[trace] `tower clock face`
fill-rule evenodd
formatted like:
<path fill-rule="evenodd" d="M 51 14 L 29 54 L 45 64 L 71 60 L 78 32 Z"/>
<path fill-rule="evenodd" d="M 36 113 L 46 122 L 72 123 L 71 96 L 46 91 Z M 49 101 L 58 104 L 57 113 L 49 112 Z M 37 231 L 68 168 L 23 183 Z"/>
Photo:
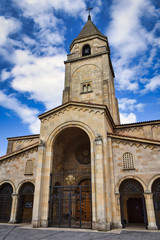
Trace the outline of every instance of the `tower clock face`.
<path fill-rule="evenodd" d="M 90 149 L 89 146 L 82 145 L 78 147 L 75 153 L 76 158 L 79 163 L 84 164 L 89 164 L 91 161 L 90 153 Z"/>

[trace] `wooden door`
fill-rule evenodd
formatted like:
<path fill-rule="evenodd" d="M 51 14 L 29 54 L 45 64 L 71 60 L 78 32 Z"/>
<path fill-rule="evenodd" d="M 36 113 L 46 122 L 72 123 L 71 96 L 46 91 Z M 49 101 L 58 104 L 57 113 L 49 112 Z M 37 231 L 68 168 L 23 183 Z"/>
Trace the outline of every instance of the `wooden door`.
<path fill-rule="evenodd" d="M 80 182 L 81 189 L 80 191 L 80 187 L 77 188 L 77 192 L 76 211 L 76 215 L 77 219 L 81 219 L 82 222 L 90 222 L 91 220 L 91 192 L 90 179 L 87 179 Z M 81 210 L 81 215 L 80 213 Z"/>
<path fill-rule="evenodd" d="M 129 198 L 127 201 L 128 218 L 128 222 L 131 223 L 144 223 L 144 217 L 143 210 L 142 199 L 140 198 Z"/>

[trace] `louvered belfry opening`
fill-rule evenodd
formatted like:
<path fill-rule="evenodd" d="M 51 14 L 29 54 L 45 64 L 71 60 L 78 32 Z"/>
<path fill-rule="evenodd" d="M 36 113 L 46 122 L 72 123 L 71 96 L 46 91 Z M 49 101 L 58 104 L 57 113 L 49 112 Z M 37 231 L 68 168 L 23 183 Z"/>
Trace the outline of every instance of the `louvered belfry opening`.
<path fill-rule="evenodd" d="M 84 228 L 91 228 L 92 221 L 91 194 L 91 164 L 90 143 L 88 135 L 84 131 L 79 128 L 74 127 L 70 127 L 62 131 L 58 136 L 53 147 L 53 170 L 51 175 L 50 192 L 49 222 L 49 226 L 61 227 Z"/>

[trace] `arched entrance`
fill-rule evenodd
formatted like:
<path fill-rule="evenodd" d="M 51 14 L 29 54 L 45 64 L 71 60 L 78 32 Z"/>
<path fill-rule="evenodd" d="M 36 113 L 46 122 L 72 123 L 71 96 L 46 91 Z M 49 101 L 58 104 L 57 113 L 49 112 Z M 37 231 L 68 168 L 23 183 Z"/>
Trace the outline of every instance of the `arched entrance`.
<path fill-rule="evenodd" d="M 145 204 L 145 200 L 143 194 L 144 191 L 142 186 L 137 180 L 133 179 L 127 179 L 122 182 L 119 189 L 120 193 L 121 216 L 121 218 L 122 226 L 124 227 L 129 224 L 144 224 L 147 229 L 148 222 L 147 224 L 147 221 L 146 208 Z"/>
<path fill-rule="evenodd" d="M 91 228 L 91 166 L 90 145 L 90 141 L 88 136 L 85 131 L 77 127 L 70 127 L 61 131 L 61 132 L 57 137 L 54 144 L 53 149 L 53 167 L 51 176 L 50 191 L 49 221 L 49 226 L 87 228 Z"/>
<path fill-rule="evenodd" d="M 159 178 L 157 179 L 153 182 L 152 188 L 153 198 L 154 206 L 156 221 L 157 226 L 160 231 L 160 178 Z"/>
<path fill-rule="evenodd" d="M 32 220 L 33 201 L 34 199 L 34 185 L 30 182 L 25 182 L 21 187 L 19 191 L 18 200 L 17 218 L 17 222 L 19 223 L 24 222 L 31 222 Z"/>
<path fill-rule="evenodd" d="M 11 185 L 12 184 L 6 183 L 5 183 L 0 186 L 0 222 L 7 222 L 11 219 L 10 218 L 12 203 L 12 197 L 13 189 Z"/>

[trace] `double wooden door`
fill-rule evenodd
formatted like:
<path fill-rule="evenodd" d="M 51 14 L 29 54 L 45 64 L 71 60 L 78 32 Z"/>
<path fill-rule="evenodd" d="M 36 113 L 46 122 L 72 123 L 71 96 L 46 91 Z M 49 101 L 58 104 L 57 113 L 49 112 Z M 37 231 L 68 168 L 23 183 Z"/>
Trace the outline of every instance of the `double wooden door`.
<path fill-rule="evenodd" d="M 81 181 L 78 188 L 77 189 L 76 211 L 76 215 L 77 219 L 81 219 L 82 222 L 90 222 L 91 220 L 91 186 L 90 179 L 86 179 L 86 180 Z"/>
<path fill-rule="evenodd" d="M 144 223 L 144 216 L 143 209 L 142 198 L 129 198 L 127 202 L 128 216 L 128 222 L 131 223 Z"/>

